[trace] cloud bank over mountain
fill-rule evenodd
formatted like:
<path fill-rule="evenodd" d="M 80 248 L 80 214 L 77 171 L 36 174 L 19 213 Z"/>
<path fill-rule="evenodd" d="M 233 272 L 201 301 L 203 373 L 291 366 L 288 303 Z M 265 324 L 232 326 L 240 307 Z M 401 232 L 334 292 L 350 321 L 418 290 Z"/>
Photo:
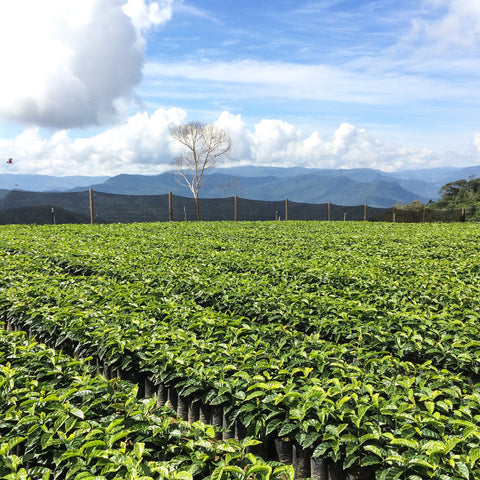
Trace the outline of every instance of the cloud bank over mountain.
<path fill-rule="evenodd" d="M 172 169 L 172 161 L 176 153 L 169 134 L 171 128 L 189 120 L 187 112 L 178 108 L 164 109 L 160 108 L 151 114 L 138 113 L 119 125 L 114 126 L 90 137 L 73 138 L 67 130 L 61 130 L 46 138 L 40 134 L 37 128 L 27 129 L 13 139 L 0 141 L 0 151 L 13 152 L 14 163 L 3 168 L 3 172 L 19 173 L 54 173 L 60 175 L 112 175 L 123 173 L 157 174 Z M 227 130 L 234 139 L 232 154 L 225 162 L 225 166 L 254 164 L 276 166 L 299 166 L 321 168 L 354 168 L 365 167 L 388 171 L 392 171 L 415 167 L 421 168 L 443 166 L 451 166 L 451 153 L 418 148 L 411 148 L 384 142 L 374 137 L 366 130 L 344 122 L 327 138 L 316 131 L 307 134 L 289 123 L 276 119 L 261 119 L 252 130 L 248 128 L 242 117 L 225 111 L 214 122 Z M 470 148 L 457 156 L 455 166 L 475 164 L 480 162 L 480 136 L 476 136 Z"/>

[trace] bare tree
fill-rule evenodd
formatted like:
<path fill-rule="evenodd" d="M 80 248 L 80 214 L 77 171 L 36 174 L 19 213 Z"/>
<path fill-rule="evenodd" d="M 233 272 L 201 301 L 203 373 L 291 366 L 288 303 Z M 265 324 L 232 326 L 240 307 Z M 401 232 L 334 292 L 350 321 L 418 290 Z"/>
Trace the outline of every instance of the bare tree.
<path fill-rule="evenodd" d="M 196 219 L 200 220 L 199 203 L 199 191 L 204 181 L 204 174 L 207 169 L 214 166 L 222 156 L 226 155 L 231 149 L 231 140 L 229 134 L 222 129 L 211 124 L 206 125 L 199 122 L 190 122 L 171 129 L 171 136 L 184 147 L 182 154 L 175 158 L 173 163 L 176 167 L 178 183 L 188 187 L 194 196 L 196 213 Z"/>

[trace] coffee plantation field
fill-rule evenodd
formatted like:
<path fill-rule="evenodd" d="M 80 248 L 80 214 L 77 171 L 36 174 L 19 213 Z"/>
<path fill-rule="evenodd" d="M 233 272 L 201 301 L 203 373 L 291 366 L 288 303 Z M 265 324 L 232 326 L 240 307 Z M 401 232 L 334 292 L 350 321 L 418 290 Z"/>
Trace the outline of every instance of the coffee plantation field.
<path fill-rule="evenodd" d="M 0 388 L 4 389 L 0 421 L 0 474 L 5 478 L 143 478 L 242 479 L 295 478 L 406 480 L 480 479 L 480 227 L 475 224 L 404 224 L 357 222 L 188 222 L 118 225 L 0 226 L 0 312 L 6 330 L 0 340 L 13 348 L 0 355 Z M 68 367 L 49 365 L 47 374 L 40 366 L 43 360 L 30 360 L 18 367 L 12 362 L 20 351 L 41 348 L 61 357 Z M 105 391 L 118 387 L 126 399 L 104 405 Z M 105 421 L 80 418 L 105 408 Z M 11 420 L 31 413 L 36 410 L 21 429 Z M 119 414 L 122 434 L 115 438 L 116 426 L 105 432 Z M 20 402 L 16 389 L 36 392 Z M 80 388 L 78 379 L 86 376 L 88 386 Z M 43 409 L 49 397 L 55 407 Z M 24 330 L 30 339 L 13 330 Z M 47 394 L 45 381 L 52 382 Z M 81 373 L 72 367 L 80 363 Z"/>

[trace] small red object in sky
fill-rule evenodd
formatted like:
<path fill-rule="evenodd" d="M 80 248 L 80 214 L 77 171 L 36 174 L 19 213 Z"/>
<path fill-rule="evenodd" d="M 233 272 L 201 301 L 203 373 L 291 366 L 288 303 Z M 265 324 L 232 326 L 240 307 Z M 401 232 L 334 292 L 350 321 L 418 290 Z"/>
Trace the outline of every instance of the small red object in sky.
<path fill-rule="evenodd" d="M 9 158 L 6 163 L 9 164 L 13 164 L 13 159 L 11 158 Z"/>

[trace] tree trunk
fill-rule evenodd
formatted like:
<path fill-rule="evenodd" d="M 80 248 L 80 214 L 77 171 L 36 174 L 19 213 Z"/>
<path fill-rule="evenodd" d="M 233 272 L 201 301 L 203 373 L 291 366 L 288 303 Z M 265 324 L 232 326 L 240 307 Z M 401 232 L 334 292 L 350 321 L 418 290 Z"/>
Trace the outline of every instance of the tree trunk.
<path fill-rule="evenodd" d="M 199 221 L 200 219 L 200 215 L 199 204 L 198 193 L 195 197 L 195 205 L 196 217 L 196 221 Z"/>

